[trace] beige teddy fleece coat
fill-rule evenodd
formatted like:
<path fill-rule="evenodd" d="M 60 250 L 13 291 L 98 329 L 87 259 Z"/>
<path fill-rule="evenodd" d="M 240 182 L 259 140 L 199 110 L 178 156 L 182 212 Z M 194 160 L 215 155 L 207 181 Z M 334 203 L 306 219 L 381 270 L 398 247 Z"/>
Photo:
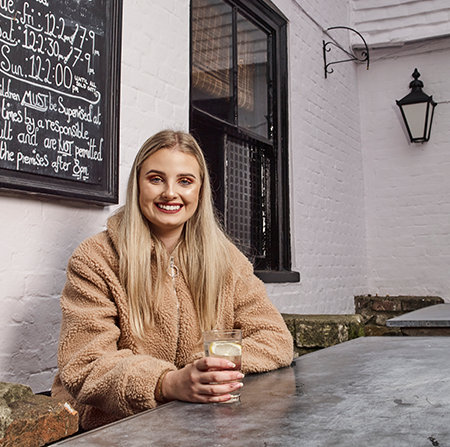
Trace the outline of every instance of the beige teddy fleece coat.
<path fill-rule="evenodd" d="M 164 293 L 164 305 L 156 319 L 156 323 L 143 342 L 134 337 L 130 324 L 127 297 L 119 278 L 119 261 L 115 246 L 117 230 L 117 219 L 111 218 L 107 230 L 83 242 L 70 258 L 67 270 L 67 281 L 61 297 L 62 320 L 58 354 L 58 371 L 52 389 L 52 396 L 69 401 L 80 413 L 80 426 L 85 429 L 91 429 L 156 406 L 154 393 L 159 378 L 164 370 L 181 368 L 199 358 L 204 357 L 200 328 L 189 290 L 181 273 L 175 280 L 175 291 L 172 278 L 167 275 Z M 219 311 L 217 327 L 223 329 L 241 328 L 243 332 L 243 373 L 253 373 L 267 371 L 289 365 L 292 360 L 293 349 L 291 336 L 280 314 L 269 300 L 263 283 L 254 275 L 251 263 L 230 243 L 230 249 L 235 267 L 226 283 L 226 297 Z"/>

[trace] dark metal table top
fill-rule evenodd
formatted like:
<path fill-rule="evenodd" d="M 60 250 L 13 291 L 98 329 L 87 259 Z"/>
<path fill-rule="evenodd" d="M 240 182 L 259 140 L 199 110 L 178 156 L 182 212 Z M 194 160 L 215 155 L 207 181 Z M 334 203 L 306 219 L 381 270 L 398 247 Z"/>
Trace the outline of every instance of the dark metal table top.
<path fill-rule="evenodd" d="M 386 325 L 390 327 L 450 327 L 450 304 L 446 303 L 442 304 L 439 304 L 427 307 L 387 320 Z"/>
<path fill-rule="evenodd" d="M 268 373 L 246 376 L 240 404 L 205 405 L 174 402 L 55 444 L 62 447 L 103 446 L 133 447 L 150 446 L 217 446 L 247 446 L 284 447 L 288 446 L 403 447 L 450 447 L 450 337 L 367 337 L 357 339 L 303 356 L 295 360 L 292 366 Z"/>

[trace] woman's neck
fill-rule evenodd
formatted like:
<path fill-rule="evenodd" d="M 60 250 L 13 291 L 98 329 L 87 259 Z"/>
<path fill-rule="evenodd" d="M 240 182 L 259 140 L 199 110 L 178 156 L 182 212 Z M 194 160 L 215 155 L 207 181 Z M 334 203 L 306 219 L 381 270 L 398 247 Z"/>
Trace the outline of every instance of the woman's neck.
<path fill-rule="evenodd" d="M 160 238 L 161 241 L 166 248 L 167 252 L 170 254 L 173 252 L 177 245 L 179 241 L 179 236 L 174 236 L 172 237 L 166 237 Z"/>
<path fill-rule="evenodd" d="M 183 232 L 183 228 L 178 228 L 170 230 L 166 229 L 162 232 L 159 228 L 150 226 L 152 232 L 162 243 L 165 247 L 168 253 L 171 254 L 174 250 L 179 242 Z"/>

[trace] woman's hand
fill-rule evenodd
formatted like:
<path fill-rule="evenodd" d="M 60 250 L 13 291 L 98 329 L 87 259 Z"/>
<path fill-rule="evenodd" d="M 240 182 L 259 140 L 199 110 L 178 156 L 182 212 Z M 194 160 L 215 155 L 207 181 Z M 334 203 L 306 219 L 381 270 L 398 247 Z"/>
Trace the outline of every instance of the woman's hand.
<path fill-rule="evenodd" d="M 189 402 L 210 403 L 224 402 L 232 398 L 229 393 L 240 388 L 243 384 L 239 381 L 245 376 L 238 371 L 232 371 L 235 365 L 227 360 L 218 358 L 206 357 L 195 361 L 180 370 L 167 372 L 163 380 L 162 387 L 163 395 L 166 400 L 180 400 Z"/>

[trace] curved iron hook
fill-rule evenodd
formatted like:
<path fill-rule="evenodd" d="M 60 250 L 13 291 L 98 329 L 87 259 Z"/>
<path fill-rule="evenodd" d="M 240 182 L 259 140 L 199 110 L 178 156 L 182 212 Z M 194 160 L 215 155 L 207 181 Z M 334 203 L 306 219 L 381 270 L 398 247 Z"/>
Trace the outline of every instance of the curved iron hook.
<path fill-rule="evenodd" d="M 327 74 L 333 73 L 334 69 L 328 69 L 329 66 L 335 64 L 352 61 L 363 62 L 367 62 L 367 69 L 369 69 L 369 49 L 367 44 L 363 36 L 357 31 L 349 27 L 343 26 L 338 26 L 334 27 L 329 27 L 326 31 L 337 29 L 346 29 L 353 32 L 359 36 L 362 40 L 366 50 L 361 52 L 361 57 L 359 57 L 355 54 L 344 49 L 334 41 L 330 41 L 326 42 L 323 39 L 323 52 L 324 62 L 325 78 L 327 78 Z M 327 63 L 326 57 L 326 53 L 331 51 L 330 45 L 333 45 L 338 48 L 342 51 L 349 56 L 349 59 L 335 61 Z"/>

